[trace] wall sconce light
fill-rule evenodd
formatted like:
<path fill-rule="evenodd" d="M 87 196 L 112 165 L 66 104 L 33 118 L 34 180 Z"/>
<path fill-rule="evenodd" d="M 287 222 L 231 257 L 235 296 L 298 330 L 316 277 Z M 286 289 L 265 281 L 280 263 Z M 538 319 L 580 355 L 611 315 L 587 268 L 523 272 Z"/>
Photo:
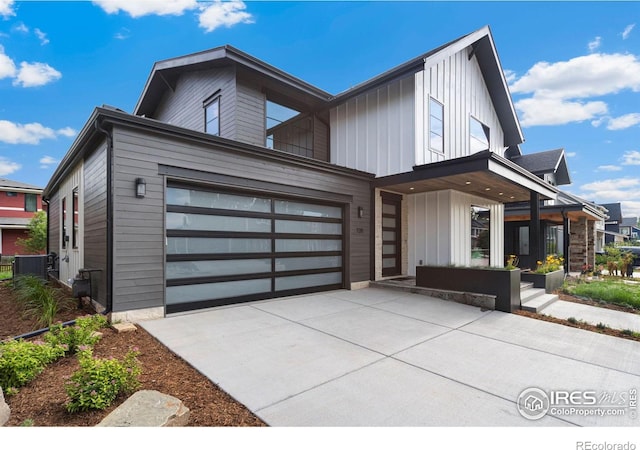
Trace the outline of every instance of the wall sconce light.
<path fill-rule="evenodd" d="M 364 208 L 359 206 L 357 210 L 358 219 L 359 218 L 363 218 L 364 214 Z"/>
<path fill-rule="evenodd" d="M 146 194 L 146 184 L 145 179 L 141 178 L 136 178 L 135 182 L 136 188 L 136 197 L 139 198 L 144 198 Z"/>

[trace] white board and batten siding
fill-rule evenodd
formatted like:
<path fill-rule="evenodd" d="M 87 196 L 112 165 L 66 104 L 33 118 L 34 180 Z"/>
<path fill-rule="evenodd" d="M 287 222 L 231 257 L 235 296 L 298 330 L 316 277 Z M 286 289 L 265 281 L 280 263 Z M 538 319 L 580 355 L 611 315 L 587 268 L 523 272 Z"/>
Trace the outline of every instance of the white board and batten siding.
<path fill-rule="evenodd" d="M 414 164 L 414 133 L 415 123 L 414 112 L 415 92 L 413 75 L 364 93 L 330 110 L 330 136 L 331 162 L 337 165 L 372 173 L 379 177 L 404 172 L 411 171 Z"/>
<path fill-rule="evenodd" d="M 60 211 L 62 211 L 62 203 L 64 198 L 66 201 L 66 216 L 64 220 L 67 232 L 68 240 L 66 248 L 63 248 L 63 228 L 61 225 L 58 230 L 59 235 L 58 240 L 59 270 L 59 280 L 63 283 L 71 286 L 71 280 L 77 275 L 79 270 L 84 267 L 84 246 L 82 245 L 84 232 L 84 213 L 82 205 L 84 204 L 83 169 L 83 161 L 74 168 L 71 174 L 67 177 L 58 190 L 57 195 L 57 200 L 60 204 Z M 78 223 L 77 248 L 73 248 L 73 190 L 78 189 Z M 57 220 L 63 221 L 62 212 Z"/>
<path fill-rule="evenodd" d="M 503 156 L 504 152 L 504 134 L 480 69 L 475 56 L 468 59 L 468 48 L 436 61 L 426 59 L 424 71 L 415 73 L 416 119 L 415 150 L 415 164 L 420 165 L 472 155 L 469 130 L 470 117 L 473 117 L 490 128 L 490 136 L 489 149 Z M 444 106 L 444 152 L 434 151 L 429 148 L 429 101 L 432 97 Z"/>
<path fill-rule="evenodd" d="M 504 224 L 503 219 L 504 205 L 453 190 L 442 191 L 422 193 L 405 196 L 408 206 L 408 240 L 414 244 L 408 246 L 408 267 L 409 275 L 415 275 L 415 266 L 420 265 L 452 265 L 469 266 L 471 262 L 471 206 L 479 206 L 490 209 L 490 226 L 491 258 L 490 265 L 498 267 L 503 267 L 504 251 Z"/>

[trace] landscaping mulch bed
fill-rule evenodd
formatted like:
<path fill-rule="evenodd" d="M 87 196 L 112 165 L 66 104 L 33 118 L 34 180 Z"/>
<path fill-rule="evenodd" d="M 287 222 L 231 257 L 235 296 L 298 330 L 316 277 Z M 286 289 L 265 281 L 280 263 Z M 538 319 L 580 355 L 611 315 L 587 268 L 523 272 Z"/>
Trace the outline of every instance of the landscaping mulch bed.
<path fill-rule="evenodd" d="M 94 356 L 104 358 L 110 357 L 121 358 L 133 347 L 138 347 L 142 370 L 140 389 L 156 390 L 180 399 L 190 410 L 189 426 L 204 427 L 233 426 L 266 426 L 260 419 L 154 338 L 139 326 L 136 331 L 118 333 L 110 328 L 102 330 L 104 337 L 94 346 Z M 61 359 L 47 367 L 44 372 L 26 386 L 22 387 L 16 395 L 5 398 L 12 412 L 7 426 L 18 426 L 27 423 L 41 427 L 52 427 L 95 426 L 110 412 L 127 399 L 123 396 L 105 411 L 91 411 L 71 414 L 66 411 L 64 404 L 67 399 L 63 381 L 79 367 L 76 358 L 72 356 Z M 0 283 L 0 339 L 34 330 L 34 320 L 23 317 L 23 311 L 14 299 L 11 283 Z M 86 308 L 78 310 L 74 302 L 73 307 L 60 315 L 56 320 L 67 321 L 92 312 Z"/>

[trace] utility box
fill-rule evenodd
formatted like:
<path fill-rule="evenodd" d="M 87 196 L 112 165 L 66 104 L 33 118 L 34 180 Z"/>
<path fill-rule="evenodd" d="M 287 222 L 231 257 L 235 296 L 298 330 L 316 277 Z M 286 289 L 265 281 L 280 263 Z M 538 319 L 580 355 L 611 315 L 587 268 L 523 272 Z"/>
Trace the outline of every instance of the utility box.
<path fill-rule="evenodd" d="M 31 275 L 36 276 L 45 280 L 47 279 L 48 259 L 48 255 L 16 255 L 13 264 L 13 274 L 14 280 L 18 277 L 26 275 Z"/>

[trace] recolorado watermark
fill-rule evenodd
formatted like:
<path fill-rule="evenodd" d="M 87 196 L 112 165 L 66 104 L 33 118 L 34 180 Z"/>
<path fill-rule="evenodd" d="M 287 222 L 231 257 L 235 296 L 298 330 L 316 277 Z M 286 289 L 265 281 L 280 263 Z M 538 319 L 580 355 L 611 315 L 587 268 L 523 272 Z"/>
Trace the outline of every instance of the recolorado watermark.
<path fill-rule="evenodd" d="M 522 391 L 517 400 L 517 407 L 520 414 L 525 418 L 531 420 L 539 420 L 548 414 L 555 416 L 594 416 L 598 417 L 617 416 L 622 416 L 636 419 L 638 412 L 638 391 L 635 387 L 624 391 L 604 391 L 600 392 L 593 390 L 550 390 L 546 391 L 536 387 L 531 387 Z M 586 450 L 616 450 L 616 447 L 582 447 Z"/>
<path fill-rule="evenodd" d="M 618 443 L 606 442 L 579 441 L 578 441 L 576 444 L 576 450 L 636 450 L 636 444 L 631 442 Z"/>

